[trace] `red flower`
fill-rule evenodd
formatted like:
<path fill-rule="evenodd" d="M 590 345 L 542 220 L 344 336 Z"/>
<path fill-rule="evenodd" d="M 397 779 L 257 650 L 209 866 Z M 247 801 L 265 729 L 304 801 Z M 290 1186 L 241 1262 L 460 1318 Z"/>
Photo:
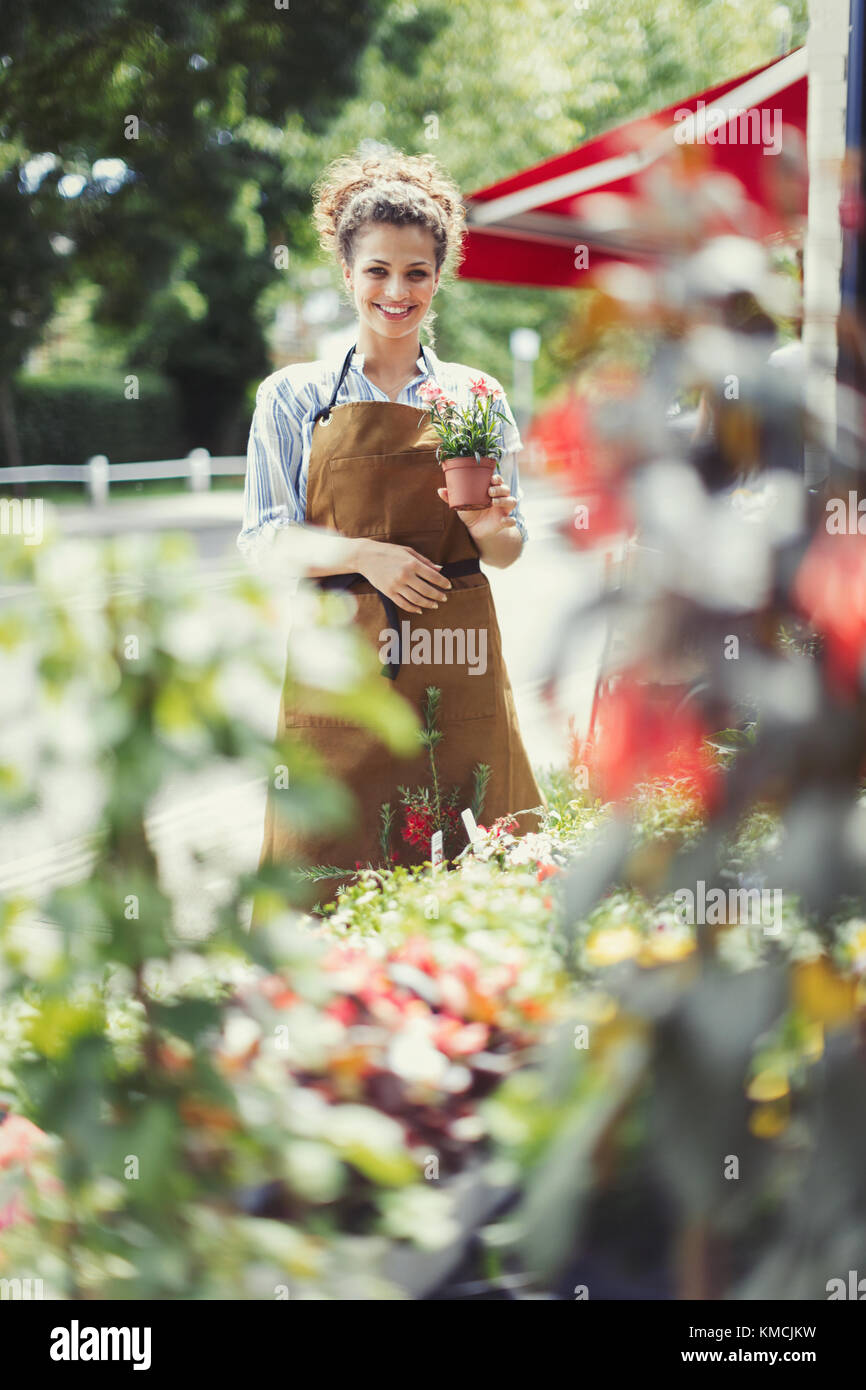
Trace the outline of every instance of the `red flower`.
<path fill-rule="evenodd" d="M 422 804 L 408 806 L 405 811 L 402 839 L 429 852 L 431 839 L 436 829 L 436 823 L 432 808 Z M 459 815 L 455 807 L 447 806 L 442 808 L 441 822 L 445 840 L 459 829 L 460 822 Z"/>
<path fill-rule="evenodd" d="M 406 809 L 402 837 L 407 843 L 427 849 L 434 833 L 433 813 L 426 809 Z"/>
<path fill-rule="evenodd" d="M 562 529 L 567 538 L 578 547 L 592 547 L 613 536 L 633 531 L 633 521 L 623 495 L 623 478 L 624 462 L 593 428 L 588 404 L 573 392 L 563 402 L 543 412 L 533 424 L 531 438 L 540 449 L 549 467 L 564 474 L 574 501 L 573 513 Z M 623 383 L 616 381 L 609 389 L 623 390 Z"/>
<path fill-rule="evenodd" d="M 711 800 L 717 786 L 719 773 L 712 763 L 704 742 L 707 732 L 695 710 L 677 705 L 681 696 L 641 684 L 633 677 L 625 677 L 599 699 L 595 742 L 581 749 L 582 757 L 591 759 L 592 769 L 600 783 L 599 794 L 606 800 L 623 800 L 642 782 L 683 778 L 693 783 L 697 796 L 706 804 Z"/>
<path fill-rule="evenodd" d="M 855 691 L 860 682 L 866 649 L 866 538 L 857 534 L 823 535 L 810 546 L 795 578 L 794 595 L 803 613 L 824 639 L 829 677 L 837 687 L 847 691 Z"/>
<path fill-rule="evenodd" d="M 437 972 L 437 964 L 429 943 L 425 937 L 411 937 L 400 947 L 391 953 L 390 959 L 407 962 L 430 976 L 435 976 Z"/>
<path fill-rule="evenodd" d="M 338 1020 L 345 1026 L 349 1026 L 356 1022 L 359 1012 L 358 1005 L 350 998 L 341 996 L 332 1000 L 325 1008 L 324 1013 Z"/>
<path fill-rule="evenodd" d="M 596 468 L 593 460 L 597 446 L 593 438 L 585 404 L 573 393 L 561 404 L 552 406 L 537 416 L 532 426 L 531 439 L 541 450 L 547 463 L 553 468 L 568 472 L 577 490 L 593 485 L 596 480 Z"/>

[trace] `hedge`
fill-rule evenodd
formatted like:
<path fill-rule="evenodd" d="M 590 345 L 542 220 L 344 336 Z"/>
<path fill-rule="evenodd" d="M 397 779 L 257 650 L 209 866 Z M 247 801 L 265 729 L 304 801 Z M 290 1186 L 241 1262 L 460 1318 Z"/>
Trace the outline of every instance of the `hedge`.
<path fill-rule="evenodd" d="M 95 454 L 106 454 L 111 462 L 131 462 L 184 456 L 192 445 L 184 440 L 177 395 L 171 383 L 154 373 L 139 373 L 139 399 L 127 400 L 124 394 L 125 376 L 120 372 L 95 378 L 92 374 L 48 378 L 20 377 L 14 385 L 14 405 L 22 462 L 26 465 L 48 464 L 65 465 L 82 463 Z M 0 466 L 11 463 L 0 439 Z"/>

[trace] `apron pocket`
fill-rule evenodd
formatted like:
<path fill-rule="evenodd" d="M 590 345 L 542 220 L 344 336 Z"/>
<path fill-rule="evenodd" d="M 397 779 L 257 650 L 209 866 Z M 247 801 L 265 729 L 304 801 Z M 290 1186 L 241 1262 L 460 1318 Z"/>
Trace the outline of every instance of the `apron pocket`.
<path fill-rule="evenodd" d="M 499 630 L 487 580 L 481 575 L 474 582 L 450 589 L 447 601 L 437 610 L 425 610 L 421 615 L 399 611 L 403 642 L 403 663 L 396 681 L 396 688 L 420 710 L 427 686 L 437 686 L 442 692 L 440 723 L 444 730 L 451 724 L 494 717 L 499 707 L 502 681 L 502 668 Z"/>
<path fill-rule="evenodd" d="M 440 724 L 444 731 L 451 724 L 494 717 L 502 707 L 503 672 L 500 635 L 489 583 L 483 575 L 455 581 L 447 601 L 437 609 L 414 614 L 398 608 L 398 632 L 402 639 L 402 664 L 395 681 L 380 677 L 386 685 L 412 704 L 421 717 L 426 689 L 436 685 L 442 692 Z M 375 650 L 378 661 L 384 664 L 395 656 L 396 635 L 391 630 L 380 599 L 375 593 L 354 594 L 358 606 L 354 622 Z M 361 728 L 350 721 L 320 714 L 311 709 L 284 708 L 282 718 L 286 728 Z"/>
<path fill-rule="evenodd" d="M 363 456 L 327 460 L 327 466 L 333 524 L 342 534 L 357 537 L 382 537 L 399 544 L 400 536 L 411 537 L 442 533 L 449 513 L 447 505 L 438 497 L 436 488 L 443 485 L 443 473 L 426 450 L 383 456 Z"/>

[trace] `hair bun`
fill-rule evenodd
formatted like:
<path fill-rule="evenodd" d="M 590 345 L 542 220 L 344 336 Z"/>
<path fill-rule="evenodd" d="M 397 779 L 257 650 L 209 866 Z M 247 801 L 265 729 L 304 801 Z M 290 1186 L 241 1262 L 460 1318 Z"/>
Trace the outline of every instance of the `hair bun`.
<path fill-rule="evenodd" d="M 361 226 L 370 221 L 402 225 L 413 224 L 427 227 L 434 238 L 438 268 L 458 258 L 463 234 L 464 214 L 461 195 L 456 185 L 441 169 L 432 155 L 408 155 L 395 151 L 388 154 L 343 156 L 331 164 L 315 188 L 314 221 L 323 249 L 351 263 L 354 237 Z"/>

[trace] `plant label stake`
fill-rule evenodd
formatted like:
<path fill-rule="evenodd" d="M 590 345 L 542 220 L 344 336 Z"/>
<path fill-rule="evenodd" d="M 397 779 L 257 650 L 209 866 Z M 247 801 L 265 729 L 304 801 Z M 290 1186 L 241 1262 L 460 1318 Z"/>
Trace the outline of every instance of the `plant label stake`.
<path fill-rule="evenodd" d="M 471 809 L 467 808 L 460 815 L 465 827 L 471 844 L 482 838 L 482 834 L 479 830 Z"/>
<path fill-rule="evenodd" d="M 440 829 L 433 834 L 431 841 L 431 864 L 434 871 L 443 861 L 444 856 L 443 849 L 443 832 Z"/>

